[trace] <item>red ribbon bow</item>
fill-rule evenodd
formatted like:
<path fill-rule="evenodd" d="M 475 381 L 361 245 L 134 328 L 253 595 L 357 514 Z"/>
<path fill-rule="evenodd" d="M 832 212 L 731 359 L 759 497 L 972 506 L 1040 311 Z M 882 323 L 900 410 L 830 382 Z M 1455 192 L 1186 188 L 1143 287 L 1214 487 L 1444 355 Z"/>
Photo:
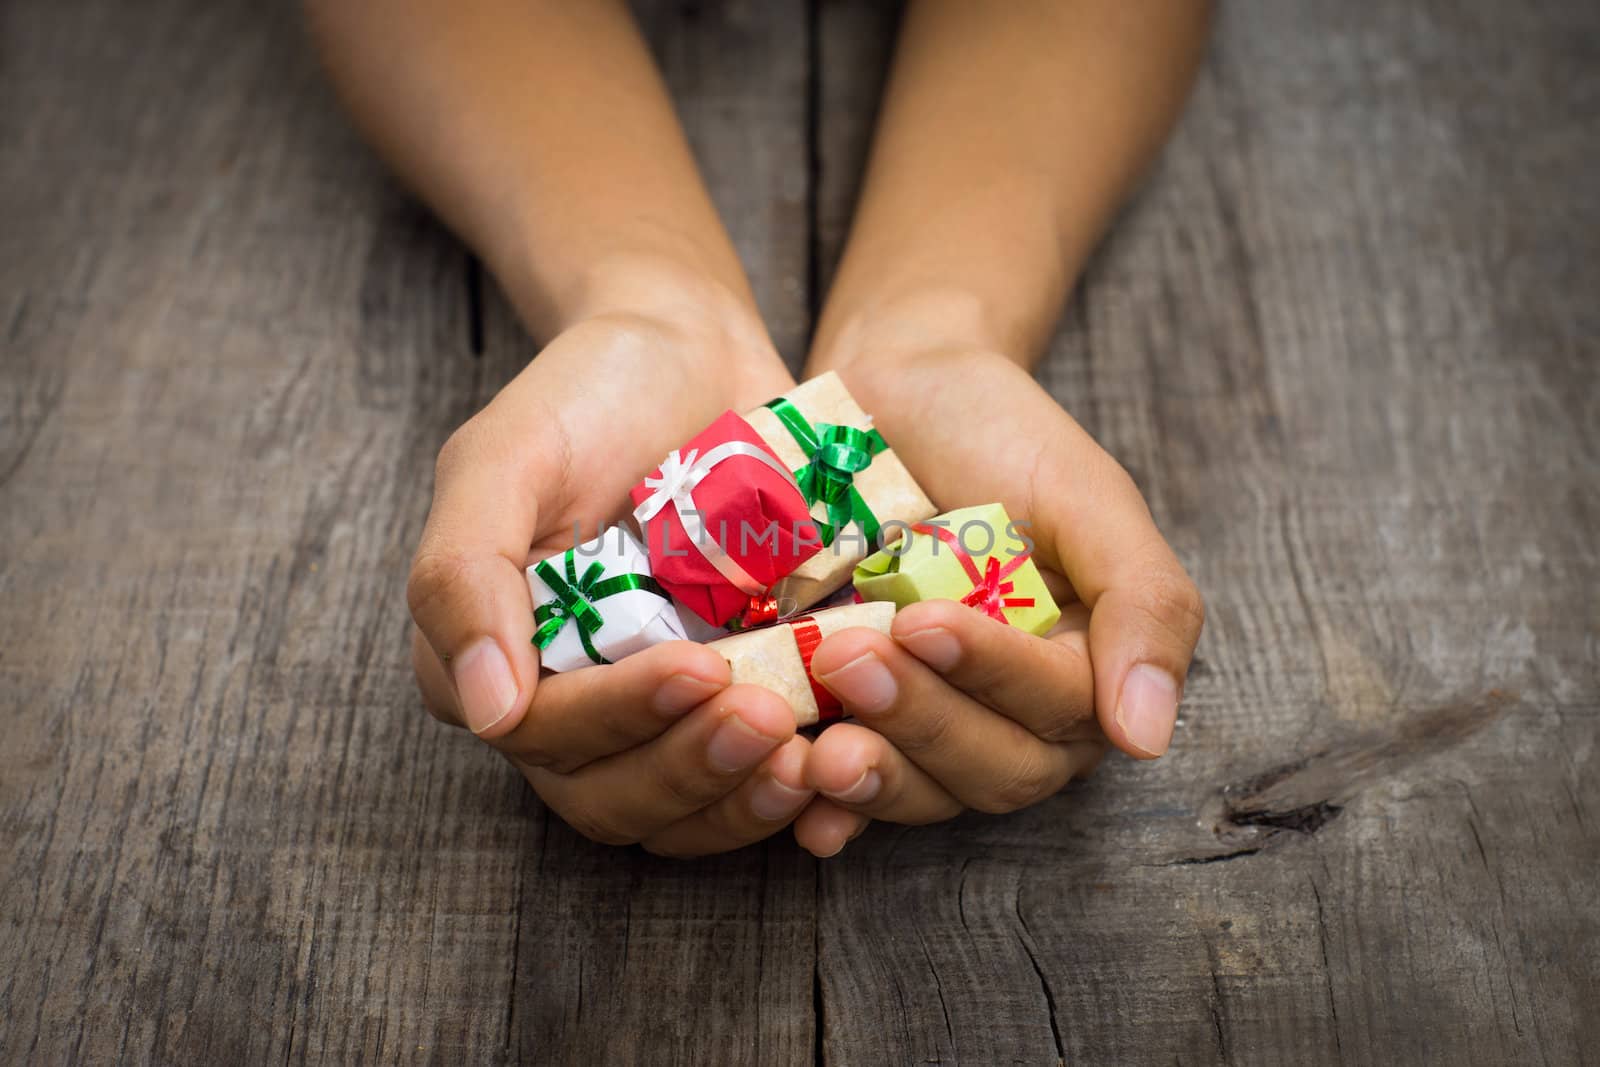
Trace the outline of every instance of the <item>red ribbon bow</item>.
<path fill-rule="evenodd" d="M 1030 558 L 1031 553 L 1024 551 L 1002 565 L 997 555 L 989 555 L 985 568 L 981 572 L 970 554 L 965 550 L 956 534 L 946 528 L 920 523 L 910 527 L 913 532 L 935 536 L 948 545 L 967 573 L 974 586 L 972 590 L 960 599 L 962 603 L 975 608 L 1000 622 L 1010 625 L 1010 620 L 1004 615 L 1004 609 L 1035 606 L 1036 598 L 1007 596 L 1015 589 L 1015 583 L 1007 579 Z"/>
<path fill-rule="evenodd" d="M 742 627 L 751 627 L 779 621 L 781 610 L 779 598 L 769 595 L 752 596 L 746 609 L 738 615 Z"/>

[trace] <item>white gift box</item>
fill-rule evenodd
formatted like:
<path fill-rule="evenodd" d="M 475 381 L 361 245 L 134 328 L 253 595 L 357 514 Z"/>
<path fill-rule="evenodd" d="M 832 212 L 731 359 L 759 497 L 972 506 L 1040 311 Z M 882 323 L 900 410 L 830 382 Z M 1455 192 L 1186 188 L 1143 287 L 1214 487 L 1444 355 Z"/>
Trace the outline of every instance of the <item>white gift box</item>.
<path fill-rule="evenodd" d="M 671 599 L 646 589 L 629 589 L 588 600 L 604 622 L 589 637 L 589 643 L 604 660 L 612 662 L 662 642 L 686 638 L 683 626 Z M 569 584 L 580 590 L 624 574 L 651 575 L 646 550 L 627 529 L 611 526 L 594 539 L 545 561 L 564 584 Z M 586 651 L 579 620 L 568 616 L 553 639 L 540 651 L 542 667 L 564 672 L 596 663 Z M 561 603 L 555 588 L 539 573 L 540 563 L 525 570 L 534 606 Z M 597 561 L 603 568 L 596 582 L 587 582 Z"/>

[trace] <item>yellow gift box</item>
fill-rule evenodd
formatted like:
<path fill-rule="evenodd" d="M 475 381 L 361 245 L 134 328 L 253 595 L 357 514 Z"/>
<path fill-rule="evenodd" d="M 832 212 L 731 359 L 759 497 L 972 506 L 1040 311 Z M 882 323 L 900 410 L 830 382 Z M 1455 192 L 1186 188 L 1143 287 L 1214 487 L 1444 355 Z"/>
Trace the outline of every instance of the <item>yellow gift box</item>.
<path fill-rule="evenodd" d="M 891 601 L 899 608 L 923 600 L 947 598 L 963 602 L 1005 623 L 1039 636 L 1049 632 L 1061 615 L 1030 555 L 1032 546 L 999 503 L 959 509 L 910 526 L 907 537 L 868 557 L 854 569 L 854 588 L 864 601 Z"/>

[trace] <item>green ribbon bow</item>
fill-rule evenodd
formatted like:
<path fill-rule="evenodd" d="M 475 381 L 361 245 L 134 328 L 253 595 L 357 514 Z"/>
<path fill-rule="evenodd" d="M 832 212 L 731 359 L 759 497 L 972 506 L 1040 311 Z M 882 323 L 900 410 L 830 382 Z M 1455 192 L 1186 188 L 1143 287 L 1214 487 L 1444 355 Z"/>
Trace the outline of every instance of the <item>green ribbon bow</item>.
<path fill-rule="evenodd" d="M 623 592 L 638 590 L 647 591 L 665 600 L 669 595 L 651 576 L 629 572 L 604 579 L 605 565 L 598 560 L 591 563 L 580 579 L 577 573 L 575 553 L 569 550 L 563 557 L 565 576 L 546 559 L 536 564 L 535 571 L 554 593 L 556 599 L 536 606 L 534 615 L 538 628 L 532 642 L 542 650 L 546 649 L 569 622 L 576 625 L 583 649 L 594 664 L 609 663 L 594 647 L 591 638 L 606 623 L 595 602 Z"/>
<path fill-rule="evenodd" d="M 779 397 L 766 405 L 781 421 L 807 456 L 808 462 L 793 473 L 807 505 L 824 504 L 829 519 L 816 522 L 824 548 L 831 544 L 840 530 L 852 522 L 858 523 L 869 546 L 875 546 L 880 532 L 880 524 L 853 483 L 854 476 L 870 466 L 875 456 L 889 447 L 878 430 L 863 430 L 852 426 L 818 423 L 814 428 L 788 398 Z"/>

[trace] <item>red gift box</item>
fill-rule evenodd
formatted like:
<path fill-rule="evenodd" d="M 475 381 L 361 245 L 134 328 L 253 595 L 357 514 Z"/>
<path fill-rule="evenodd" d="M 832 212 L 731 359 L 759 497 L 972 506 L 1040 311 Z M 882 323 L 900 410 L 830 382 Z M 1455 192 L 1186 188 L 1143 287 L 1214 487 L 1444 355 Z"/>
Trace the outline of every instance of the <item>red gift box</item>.
<path fill-rule="evenodd" d="M 715 626 L 725 625 L 776 583 L 822 549 L 807 503 L 789 471 L 743 418 L 730 410 L 672 454 L 630 494 L 650 558 L 652 574 L 678 603 Z"/>

